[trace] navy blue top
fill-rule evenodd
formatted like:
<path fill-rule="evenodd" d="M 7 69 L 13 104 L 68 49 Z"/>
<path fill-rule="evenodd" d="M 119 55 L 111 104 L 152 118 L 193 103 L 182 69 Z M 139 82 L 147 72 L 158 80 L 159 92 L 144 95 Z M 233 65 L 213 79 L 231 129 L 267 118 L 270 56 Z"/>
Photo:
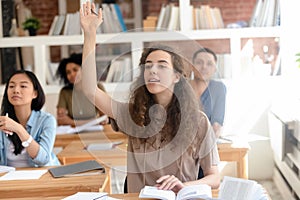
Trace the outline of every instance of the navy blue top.
<path fill-rule="evenodd" d="M 226 87 L 223 82 L 214 80 L 210 80 L 208 87 L 206 89 L 201 96 L 200 100 L 201 100 L 202 105 L 203 109 L 209 120 L 212 125 L 216 122 L 217 122 L 221 125 L 223 125 L 225 112 L 226 91 Z"/>

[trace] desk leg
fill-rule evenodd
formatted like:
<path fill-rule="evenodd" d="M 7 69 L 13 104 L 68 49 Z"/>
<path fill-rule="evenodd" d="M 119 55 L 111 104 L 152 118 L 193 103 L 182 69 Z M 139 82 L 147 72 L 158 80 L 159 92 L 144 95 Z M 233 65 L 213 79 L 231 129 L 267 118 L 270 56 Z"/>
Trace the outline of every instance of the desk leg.
<path fill-rule="evenodd" d="M 110 169 L 106 169 L 106 173 L 108 174 L 103 184 L 103 185 L 99 190 L 99 192 L 106 192 L 110 194 L 112 194 L 111 179 L 111 173 Z"/>
<path fill-rule="evenodd" d="M 240 152 L 239 161 L 237 163 L 237 170 L 238 174 L 237 174 L 239 178 L 249 179 L 248 178 L 248 152 Z"/>

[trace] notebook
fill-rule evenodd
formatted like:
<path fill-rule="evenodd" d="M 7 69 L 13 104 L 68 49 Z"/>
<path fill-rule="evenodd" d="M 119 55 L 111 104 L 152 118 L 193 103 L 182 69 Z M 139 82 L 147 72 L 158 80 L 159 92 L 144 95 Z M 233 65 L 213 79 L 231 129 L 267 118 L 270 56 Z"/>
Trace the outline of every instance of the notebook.
<path fill-rule="evenodd" d="M 68 175 L 76 174 L 93 170 L 102 170 L 103 174 L 105 172 L 105 168 L 96 161 L 94 160 L 90 160 L 88 161 L 80 162 L 78 163 L 61 166 L 52 168 L 49 169 L 49 171 L 53 177 L 57 178 L 62 177 Z"/>

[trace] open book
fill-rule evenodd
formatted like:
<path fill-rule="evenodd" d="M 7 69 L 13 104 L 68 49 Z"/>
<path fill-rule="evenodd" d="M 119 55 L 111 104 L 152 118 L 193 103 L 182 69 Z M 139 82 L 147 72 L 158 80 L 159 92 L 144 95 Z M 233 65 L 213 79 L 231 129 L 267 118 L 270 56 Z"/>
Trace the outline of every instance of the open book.
<path fill-rule="evenodd" d="M 56 132 L 58 134 L 66 134 L 79 133 L 85 131 L 89 132 L 90 131 L 101 131 L 103 130 L 103 126 L 99 124 L 107 119 L 107 117 L 108 116 L 104 115 L 100 117 L 99 117 L 84 124 L 79 126 L 73 127 L 69 126 L 71 125 L 65 126 L 58 126 Z"/>
<path fill-rule="evenodd" d="M 198 185 L 193 185 L 187 186 L 181 189 L 176 195 L 173 191 L 169 190 L 160 190 L 156 187 L 152 186 L 145 186 L 141 191 L 139 195 L 139 198 L 153 198 L 165 200 L 181 200 L 194 199 L 198 199 L 211 200 L 212 196 L 211 187 L 205 184 L 200 184 Z"/>
<path fill-rule="evenodd" d="M 254 180 L 250 180 L 239 178 L 224 176 L 223 180 L 220 187 L 219 195 L 219 199 L 224 200 L 267 200 L 269 199 L 267 194 L 262 186 L 255 181 Z"/>

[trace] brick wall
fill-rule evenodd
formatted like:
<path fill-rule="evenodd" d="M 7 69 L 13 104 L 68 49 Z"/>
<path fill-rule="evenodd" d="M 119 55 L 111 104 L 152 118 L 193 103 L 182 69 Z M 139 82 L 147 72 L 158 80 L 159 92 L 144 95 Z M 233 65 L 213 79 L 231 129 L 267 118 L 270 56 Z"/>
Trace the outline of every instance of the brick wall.
<path fill-rule="evenodd" d="M 256 0 L 250 0 L 246 1 L 242 0 L 191 0 L 191 4 L 195 6 L 204 5 L 209 5 L 212 7 L 219 7 L 221 10 L 223 18 L 225 25 L 235 22 L 240 20 L 249 21 L 256 3 Z M 42 26 L 38 33 L 39 35 L 47 34 L 51 25 L 54 16 L 58 14 L 58 0 L 23 0 L 24 4 L 31 10 L 33 15 L 38 18 L 42 21 Z M 154 14 L 158 15 L 163 4 L 172 3 L 178 4 L 178 1 L 174 0 L 160 0 L 162 1 L 154 0 L 142 0 L 143 18 L 151 14 Z M 209 41 L 198 41 L 203 46 L 207 46 L 213 49 L 218 53 L 230 53 L 228 40 L 217 41 L 217 40 L 212 41 L 208 40 Z M 270 51 L 276 53 L 278 49 L 277 43 L 270 44 L 270 39 L 262 39 L 254 47 L 258 55 L 263 56 L 262 47 L 265 43 L 270 46 Z M 53 60 L 58 61 L 59 59 L 59 47 L 51 53 Z M 245 42 L 243 40 L 243 45 Z"/>
<path fill-rule="evenodd" d="M 240 20 L 249 21 L 256 3 L 256 0 L 247 0 L 249 1 L 240 0 L 191 0 L 191 3 L 195 6 L 204 5 L 208 4 L 212 7 L 219 7 L 221 10 L 224 22 L 226 24 L 238 21 Z M 24 4 L 31 10 L 33 15 L 38 18 L 42 21 L 42 26 L 38 33 L 39 34 L 47 34 L 51 25 L 54 16 L 58 14 L 58 0 L 23 0 Z M 142 2 L 143 14 L 143 18 L 151 14 L 155 14 L 158 15 L 160 10 L 161 6 L 170 2 L 177 4 L 179 1 L 165 0 L 143 0 Z"/>
<path fill-rule="evenodd" d="M 212 7 L 217 7 L 221 9 L 221 11 L 225 25 L 229 23 L 231 23 L 242 20 L 247 21 L 249 21 L 252 15 L 252 13 L 256 3 L 256 0 L 247 0 L 249 1 L 241 0 L 190 0 L 191 4 L 196 7 L 196 6 L 205 5 L 209 5 Z M 156 0 L 150 0 L 146 1 L 143 1 L 143 17 L 145 18 L 147 15 L 154 14 L 158 15 L 160 10 L 161 6 L 170 2 L 177 4 L 178 2 L 179 1 L 165 0 L 158 1 Z"/>
<path fill-rule="evenodd" d="M 54 16 L 58 14 L 58 0 L 23 0 L 24 5 L 31 10 L 33 16 L 34 16 L 41 20 L 41 28 L 39 29 L 37 34 L 43 35 L 48 33 L 49 30 L 54 17 Z"/>

